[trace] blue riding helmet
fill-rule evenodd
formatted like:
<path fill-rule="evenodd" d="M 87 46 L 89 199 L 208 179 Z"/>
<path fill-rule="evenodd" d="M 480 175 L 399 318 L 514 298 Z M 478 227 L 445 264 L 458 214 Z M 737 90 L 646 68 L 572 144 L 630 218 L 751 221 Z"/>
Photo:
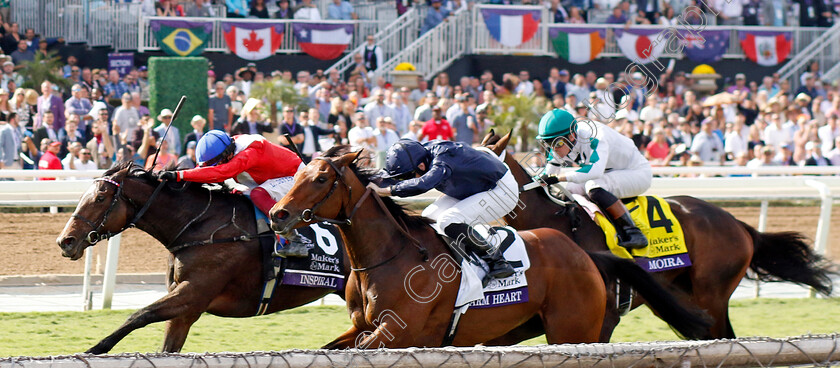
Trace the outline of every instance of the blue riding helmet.
<path fill-rule="evenodd" d="M 199 166 L 203 166 L 207 163 L 212 162 L 206 166 L 214 166 L 220 162 L 219 157 L 229 146 L 233 144 L 233 141 L 227 133 L 219 130 L 211 130 L 202 136 L 198 142 L 196 148 L 196 156 Z"/>
<path fill-rule="evenodd" d="M 388 174 L 383 178 L 395 178 L 413 173 L 419 164 L 427 161 L 428 153 L 422 144 L 416 141 L 406 139 L 402 139 L 388 149 L 385 162 L 385 170 Z"/>

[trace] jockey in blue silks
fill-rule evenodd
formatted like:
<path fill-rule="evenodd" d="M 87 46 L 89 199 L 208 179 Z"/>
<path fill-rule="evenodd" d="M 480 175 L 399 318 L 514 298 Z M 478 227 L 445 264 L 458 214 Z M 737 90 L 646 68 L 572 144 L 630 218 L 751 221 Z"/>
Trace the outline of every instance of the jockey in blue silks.
<path fill-rule="evenodd" d="M 451 238 L 464 241 L 465 248 L 479 255 L 490 267 L 488 275 L 493 278 L 504 278 L 513 274 L 514 270 L 499 251 L 474 229 L 473 225 L 484 224 L 503 217 L 514 209 L 518 202 L 518 187 L 514 177 L 506 165 L 490 151 L 478 150 L 463 144 L 449 141 L 435 140 L 422 144 L 413 140 L 403 139 L 389 148 L 386 158 L 386 165 L 380 176 L 383 180 L 379 183 L 382 187 L 375 184 L 370 185 L 378 194 L 386 196 L 410 197 L 435 189 L 444 193 L 423 211 L 422 215 L 436 221 L 437 230 Z"/>

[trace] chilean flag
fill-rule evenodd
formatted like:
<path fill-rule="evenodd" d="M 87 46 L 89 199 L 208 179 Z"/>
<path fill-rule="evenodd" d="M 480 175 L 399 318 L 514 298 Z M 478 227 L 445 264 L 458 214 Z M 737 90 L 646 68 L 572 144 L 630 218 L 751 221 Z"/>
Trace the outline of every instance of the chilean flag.
<path fill-rule="evenodd" d="M 293 28 L 294 34 L 302 51 L 311 56 L 317 59 L 324 60 L 330 60 L 339 57 L 345 50 L 352 40 L 354 29 L 354 25 L 345 23 L 294 23 Z"/>
<path fill-rule="evenodd" d="M 774 66 L 783 62 L 789 54 L 792 48 L 791 32 L 744 31 L 739 31 L 739 36 L 742 47 L 747 58 L 756 63 L 763 66 Z"/>
<path fill-rule="evenodd" d="M 541 14 L 539 10 L 519 10 L 499 8 L 484 8 L 481 11 L 486 26 L 492 37 L 503 45 L 510 47 L 516 47 L 531 40 L 536 34 L 539 27 Z"/>
<path fill-rule="evenodd" d="M 274 54 L 279 47 L 283 38 L 284 30 L 284 23 L 248 23 L 226 22 L 221 23 L 225 41 L 229 49 L 240 58 L 248 60 L 259 60 L 264 59 Z"/>

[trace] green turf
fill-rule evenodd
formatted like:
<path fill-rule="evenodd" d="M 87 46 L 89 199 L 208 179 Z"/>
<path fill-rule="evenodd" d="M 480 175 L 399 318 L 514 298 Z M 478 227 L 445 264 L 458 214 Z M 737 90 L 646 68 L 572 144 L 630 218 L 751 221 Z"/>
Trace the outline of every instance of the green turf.
<path fill-rule="evenodd" d="M 332 340 L 350 325 L 344 307 L 307 307 L 267 316 L 243 319 L 221 318 L 205 314 L 194 326 L 184 348 L 184 352 L 276 350 L 292 348 L 316 348 Z M 0 356 L 36 356 L 69 354 L 82 352 L 110 333 L 128 317 L 131 311 L 94 311 L 90 312 L 26 313 L 0 313 Z M 768 336 L 779 337 L 815 333 L 840 332 L 840 299 L 763 299 L 731 302 L 731 315 L 736 333 L 741 336 Z M 639 308 L 624 318 L 614 334 L 613 341 L 634 341 L 675 340 L 675 335 L 664 323 L 656 318 L 645 308 Z M 163 323 L 157 323 L 134 332 L 116 346 L 113 352 L 154 352 L 160 349 L 163 333 Z M 546 343 L 543 337 L 524 342 L 529 345 Z"/>

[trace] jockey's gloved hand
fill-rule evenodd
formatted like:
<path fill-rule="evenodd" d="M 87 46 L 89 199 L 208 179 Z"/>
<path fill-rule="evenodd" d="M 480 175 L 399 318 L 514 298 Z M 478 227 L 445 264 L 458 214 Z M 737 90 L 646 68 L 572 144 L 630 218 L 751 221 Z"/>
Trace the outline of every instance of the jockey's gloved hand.
<path fill-rule="evenodd" d="M 553 175 L 548 174 L 544 174 L 538 179 L 542 182 L 547 185 L 550 185 L 557 184 L 559 181 L 558 177 Z"/>
<path fill-rule="evenodd" d="M 159 180 L 164 181 L 166 180 L 171 181 L 176 181 L 177 179 L 177 173 L 174 171 L 159 171 L 156 175 Z"/>

